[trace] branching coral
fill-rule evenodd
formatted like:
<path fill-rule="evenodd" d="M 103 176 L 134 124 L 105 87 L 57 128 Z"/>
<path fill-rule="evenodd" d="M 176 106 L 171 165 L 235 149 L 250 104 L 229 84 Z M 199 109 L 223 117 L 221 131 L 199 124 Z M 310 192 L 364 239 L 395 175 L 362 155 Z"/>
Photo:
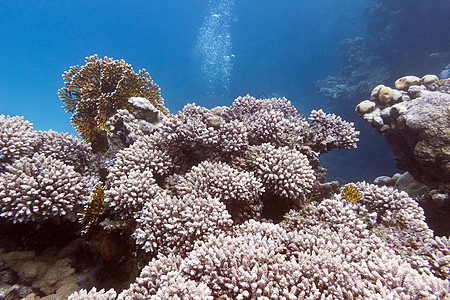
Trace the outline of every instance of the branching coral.
<path fill-rule="evenodd" d="M 230 157 L 242 154 L 248 148 L 247 132 L 247 128 L 240 122 L 233 120 L 227 122 L 222 116 L 224 110 L 219 107 L 210 110 L 193 104 L 187 104 L 179 114 L 165 121 L 159 129 L 160 135 L 159 141 L 157 144 L 171 150 L 174 155 L 174 159 L 183 171 L 204 160 L 210 159 L 221 160 L 229 160 Z"/>
<path fill-rule="evenodd" d="M 141 211 L 145 203 L 152 201 L 159 188 L 156 183 L 151 172 L 148 170 L 141 171 L 137 170 L 131 170 L 118 177 L 115 171 L 118 168 L 114 167 L 112 172 L 108 180 L 108 189 L 106 192 L 106 204 L 122 219 L 131 220 L 135 218 L 135 214 Z"/>
<path fill-rule="evenodd" d="M 88 144 L 67 133 L 59 133 L 52 130 L 46 131 L 39 131 L 34 149 L 34 151 L 49 157 L 53 157 L 62 161 L 66 164 L 74 167 L 76 172 L 85 174 L 87 172 L 92 172 L 92 165 L 96 163 L 96 159 L 92 152 L 91 146 Z"/>
<path fill-rule="evenodd" d="M 313 149 L 321 153 L 326 153 L 334 148 L 345 149 L 351 149 L 356 148 L 356 143 L 359 139 L 359 131 L 354 130 L 354 124 L 343 120 L 334 114 L 327 114 L 320 110 L 312 110 L 308 119 L 311 124 L 311 131 L 315 132 L 314 137 L 315 142 L 312 146 Z"/>
<path fill-rule="evenodd" d="M 224 118 L 232 120 L 237 120 L 245 124 L 249 132 L 249 143 L 255 145 L 263 143 L 271 143 L 276 146 L 297 146 L 302 143 L 306 133 L 307 124 L 305 119 L 301 116 L 297 114 L 297 111 L 286 98 L 258 99 L 247 95 L 244 97 L 239 97 L 233 102 L 232 106 L 224 112 Z"/>
<path fill-rule="evenodd" d="M 205 161 L 194 167 L 187 173 L 177 179 L 174 188 L 178 196 L 191 195 L 197 197 L 201 197 L 210 196 L 214 198 L 219 198 L 226 206 L 228 211 L 233 216 L 235 220 L 258 216 L 262 208 L 262 204 L 258 196 L 263 193 L 264 189 L 260 180 L 256 178 L 252 172 L 238 170 L 222 162 L 214 162 Z"/>
<path fill-rule="evenodd" d="M 165 256 L 152 260 L 131 287 L 123 292 L 119 299 L 148 298 L 167 287 L 167 279 L 178 278 L 172 287 L 173 291 L 188 290 L 186 282 L 192 287 L 202 285 L 203 297 L 210 298 L 230 297 L 234 299 L 267 299 L 271 298 L 302 299 L 308 296 L 313 299 L 324 297 L 340 299 L 361 298 L 373 299 L 380 298 L 425 298 L 436 299 L 448 295 L 449 283 L 427 274 L 420 274 L 390 249 L 379 239 L 366 230 L 364 235 L 344 229 L 358 219 L 353 218 L 343 222 L 340 231 L 335 232 L 320 226 L 314 226 L 308 231 L 288 231 L 277 225 L 253 221 L 249 221 L 235 228 L 234 233 L 221 233 L 198 243 L 186 258 L 182 259 L 178 256 Z"/>
<path fill-rule="evenodd" d="M 361 198 L 361 194 L 358 189 L 354 184 L 347 184 L 343 189 L 341 193 L 341 198 L 345 200 L 354 204 L 358 203 Z"/>
<path fill-rule="evenodd" d="M 290 198 L 293 203 L 302 203 L 306 195 L 311 192 L 312 187 L 315 177 L 312 169 L 306 156 L 297 150 L 286 147 L 275 148 L 272 144 L 266 143 L 259 146 L 253 146 L 249 151 L 247 163 L 249 164 L 249 169 L 255 172 L 256 177 L 260 178 L 266 191 L 278 196 Z"/>
<path fill-rule="evenodd" d="M 127 100 L 131 97 L 139 96 L 148 99 L 154 106 L 167 115 L 168 111 L 163 105 L 163 100 L 160 95 L 160 89 L 151 79 L 150 75 L 144 70 L 140 70 L 138 74 L 135 73 L 131 66 L 123 60 L 118 61 L 107 57 L 100 60 L 96 54 L 86 58 L 86 64 L 83 66 L 74 66 L 64 73 L 65 87 L 61 88 L 58 92 L 60 98 L 64 103 L 64 109 L 68 112 L 73 113 L 71 121 L 74 127 L 86 141 L 91 142 L 92 146 L 95 151 L 104 152 L 106 149 L 106 134 L 107 128 L 104 124 L 120 109 L 131 109 L 131 105 Z"/>
<path fill-rule="evenodd" d="M 0 117 L 0 167 L 6 163 L 12 163 L 14 160 L 31 153 L 37 141 L 37 133 L 33 129 L 32 125 L 29 121 L 25 121 L 23 117 L 15 116 L 13 117 L 2 115 Z"/>
<path fill-rule="evenodd" d="M 171 253 L 185 255 L 193 248 L 195 241 L 206 238 L 210 234 L 215 234 L 230 227 L 232 223 L 231 217 L 226 210 L 225 205 L 216 198 L 206 197 L 196 197 L 189 195 L 179 198 L 168 195 L 163 192 L 156 194 L 152 200 L 145 203 L 143 209 L 136 215 L 137 226 L 134 235 L 136 240 L 136 244 L 148 253 L 155 254 L 167 254 Z"/>
<path fill-rule="evenodd" d="M 81 207 L 82 202 L 86 200 L 89 192 L 81 175 L 74 171 L 73 167 L 69 166 L 58 160 L 50 157 L 46 157 L 42 154 L 34 154 L 32 158 L 24 157 L 15 161 L 12 165 L 8 165 L 5 171 L 0 178 L 0 216 L 16 222 L 23 222 L 53 218 L 58 218 L 67 215 L 67 219 L 75 219 L 74 212 Z"/>
<path fill-rule="evenodd" d="M 85 204 L 84 213 L 80 214 L 81 218 L 80 218 L 79 222 L 84 225 L 84 229 L 80 233 L 84 234 L 88 233 L 91 227 L 96 221 L 98 216 L 101 211 L 103 203 L 105 196 L 104 188 L 102 183 L 98 183 L 95 187 L 91 194 L 91 200 Z"/>

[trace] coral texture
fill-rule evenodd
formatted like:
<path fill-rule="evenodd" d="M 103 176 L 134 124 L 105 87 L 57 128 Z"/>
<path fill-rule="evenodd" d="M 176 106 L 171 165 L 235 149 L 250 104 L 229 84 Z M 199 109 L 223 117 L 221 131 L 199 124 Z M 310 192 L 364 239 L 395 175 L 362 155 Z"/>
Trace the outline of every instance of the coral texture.
<path fill-rule="evenodd" d="M 166 117 L 162 112 L 152 105 L 150 101 L 145 98 L 139 97 L 132 97 L 127 100 L 131 106 L 130 111 L 126 109 L 118 109 L 116 113 L 105 123 L 108 129 L 107 142 L 108 140 L 108 149 L 105 155 L 106 160 L 113 160 L 118 151 L 119 151 L 129 146 L 142 136 L 151 134 L 161 123 Z"/>
<path fill-rule="evenodd" d="M 257 146 L 253 146 L 250 153 L 248 162 L 251 170 L 254 170 L 256 177 L 261 180 L 266 191 L 274 195 L 288 198 L 295 202 L 301 203 L 305 195 L 311 192 L 312 185 L 315 179 L 314 173 L 306 156 L 297 150 L 286 147 L 277 148 L 268 143 Z"/>
<path fill-rule="evenodd" d="M 143 208 L 137 215 L 136 221 L 137 225 L 134 235 L 137 245 L 147 252 L 154 254 L 158 253 L 166 255 L 170 253 L 181 254 L 185 254 L 193 248 L 195 241 L 206 238 L 210 234 L 218 234 L 221 230 L 225 230 L 232 225 L 231 217 L 226 210 L 225 205 L 216 198 L 206 197 L 196 197 L 189 195 L 179 198 L 173 197 L 164 193 L 157 193 L 151 201 L 145 203 Z"/>
<path fill-rule="evenodd" d="M 306 132 L 307 122 L 302 116 L 298 115 L 295 107 L 286 98 L 258 99 L 247 95 L 244 97 L 238 97 L 233 103 L 231 107 L 224 111 L 224 116 L 226 119 L 237 120 L 245 124 L 249 132 L 249 144 L 256 145 L 266 143 L 271 143 L 277 146 L 291 146 L 302 143 Z"/>
<path fill-rule="evenodd" d="M 442 188 L 450 191 L 450 125 L 448 121 L 450 117 L 450 95 L 445 93 L 428 89 L 438 81 L 433 81 L 434 76 L 427 75 L 422 78 L 407 76 L 396 82 L 396 86 L 405 90 L 394 89 L 392 97 L 388 102 L 383 103 L 379 101 L 379 86 L 372 93 L 371 100 L 364 101 L 357 106 L 356 110 L 360 116 L 374 128 L 376 132 L 383 135 L 393 151 L 394 159 L 398 168 L 406 170 L 418 181 L 424 183 L 433 188 Z M 374 102 L 373 110 L 366 110 L 362 108 L 368 101 Z"/>
<path fill-rule="evenodd" d="M 0 178 L 0 216 L 16 222 L 23 222 L 65 216 L 70 219 L 74 219 L 74 213 L 82 204 L 87 198 L 89 191 L 86 187 L 81 175 L 74 171 L 73 167 L 66 165 L 59 160 L 40 154 L 34 154 L 31 158 L 25 157 L 17 160 L 11 165 L 6 166 L 6 169 Z"/>
<path fill-rule="evenodd" d="M 106 289 L 100 289 L 99 291 L 94 287 L 88 292 L 87 290 L 83 289 L 70 295 L 67 299 L 70 300 L 112 300 L 116 299 L 117 295 L 116 291 L 113 290 L 115 289 L 111 289 L 107 291 L 104 290 Z"/>
<path fill-rule="evenodd" d="M 110 173 L 109 183 L 109 187 L 106 192 L 106 199 L 105 203 L 112 209 L 114 209 L 115 213 L 124 219 L 128 218 L 132 219 L 136 213 L 142 210 L 145 203 L 152 201 L 159 188 L 154 179 L 152 174 L 148 169 L 141 172 L 137 170 L 129 170 L 117 179 L 113 180 L 117 173 Z M 117 170 L 116 166 L 113 170 Z"/>
<path fill-rule="evenodd" d="M 74 170 L 81 174 L 89 172 L 92 167 L 91 164 L 95 163 L 95 157 L 93 157 L 90 145 L 67 133 L 59 133 L 52 130 L 46 131 L 38 131 L 37 139 L 34 151 L 49 157 L 55 158 L 62 161 L 66 164 L 74 167 Z"/>
<path fill-rule="evenodd" d="M 403 192 L 362 182 L 352 184 L 341 194 L 338 182 L 326 182 L 318 157 L 334 148 L 352 149 L 359 137 L 352 124 L 320 110 L 312 112 L 308 120 L 300 115 L 287 99 L 256 99 L 248 95 L 236 99 L 232 106 L 209 109 L 190 104 L 175 116 L 162 117 L 144 98 L 123 99 L 118 107 L 94 107 L 108 118 L 92 116 L 96 129 L 103 130 L 111 151 L 101 158 L 109 173 L 98 176 L 94 165 L 71 159 L 62 161 L 55 154 L 80 153 L 80 157 L 90 157 L 89 146 L 80 144 L 80 151 L 67 152 L 71 138 L 50 132 L 36 145 L 6 162 L 0 179 L 1 223 L 10 226 L 25 226 L 33 231 L 41 227 L 54 228 L 50 235 L 60 229 L 45 220 L 78 211 L 83 204 L 88 208 L 85 215 L 88 232 L 71 253 L 73 272 L 66 259 L 63 267 L 71 275 L 75 273 L 82 289 L 72 294 L 69 299 L 415 299 L 446 299 L 450 292 L 450 244 L 448 238 L 436 238 L 425 222 L 423 211 L 413 199 Z M 414 84 L 405 92 L 379 86 L 363 110 L 368 113 L 390 106 L 399 93 L 414 93 Z M 35 284 L 47 277 L 32 269 L 19 267 L 17 283 L 24 287 L 27 277 Z M 11 247 L 13 236 L 0 231 L 0 242 Z M 14 247 L 26 249 L 28 236 L 18 236 Z M 52 298 L 58 290 L 42 288 L 41 294 Z M 71 234 L 79 233 L 80 225 L 70 220 Z M 421 80 L 431 86 L 438 81 L 430 76 Z M 50 145 L 55 145 L 58 153 L 52 153 Z M 101 64 L 94 58 L 87 64 Z M 56 282 L 52 270 L 50 283 Z M 14 140 L 19 146 L 21 137 Z"/>
<path fill-rule="evenodd" d="M 193 167 L 190 171 L 176 180 L 177 182 L 174 189 L 178 196 L 191 195 L 197 197 L 207 197 L 208 195 L 214 198 L 219 198 L 220 201 L 226 205 L 228 211 L 232 215 L 234 220 L 239 219 L 246 219 L 260 215 L 262 207 L 262 203 L 259 199 L 259 195 L 265 191 L 262 182 L 251 172 L 238 170 L 222 162 L 213 162 L 205 161 Z"/>
<path fill-rule="evenodd" d="M 149 74 L 145 70 L 141 70 L 136 74 L 130 65 L 126 64 L 124 60 L 116 60 L 106 57 L 100 60 L 97 55 L 86 57 L 86 64 L 83 66 L 73 66 L 62 75 L 65 81 L 65 87 L 61 88 L 58 92 L 60 98 L 64 103 L 64 109 L 68 112 L 73 113 L 71 120 L 72 124 L 85 140 L 92 143 L 93 149 L 100 152 L 107 151 L 106 136 L 107 126 L 104 124 L 120 109 L 124 109 L 131 110 L 131 104 L 127 101 L 131 97 L 135 97 L 139 96 L 147 99 L 157 108 L 162 112 L 167 115 L 168 111 L 163 105 L 163 100 L 160 95 L 160 90 L 158 86 L 153 83 Z"/>
<path fill-rule="evenodd" d="M 359 140 L 359 131 L 354 130 L 354 123 L 345 121 L 334 114 L 327 114 L 320 110 L 312 110 L 309 118 L 311 129 L 315 134 L 315 145 L 313 149 L 321 153 L 327 152 L 335 148 L 344 149 L 352 149 L 357 147 L 356 144 Z"/>
<path fill-rule="evenodd" d="M 32 125 L 29 121 L 25 121 L 23 117 L 15 116 L 13 117 L 2 115 L 0 117 L 0 168 L 3 168 L 4 164 L 13 162 L 16 159 L 29 154 L 33 149 L 37 141 L 37 133 L 33 129 Z"/>

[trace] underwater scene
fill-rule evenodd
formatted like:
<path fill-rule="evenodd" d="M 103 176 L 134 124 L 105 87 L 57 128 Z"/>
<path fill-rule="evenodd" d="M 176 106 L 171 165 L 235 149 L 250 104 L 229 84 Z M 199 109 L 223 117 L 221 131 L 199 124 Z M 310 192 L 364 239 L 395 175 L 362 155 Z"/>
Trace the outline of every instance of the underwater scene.
<path fill-rule="evenodd" d="M 450 299 L 450 1 L 446 0 L 297 0 L 85 1 L 17 1 L 0 2 L 0 259 L 0 299 L 136 300 L 140 299 Z"/>

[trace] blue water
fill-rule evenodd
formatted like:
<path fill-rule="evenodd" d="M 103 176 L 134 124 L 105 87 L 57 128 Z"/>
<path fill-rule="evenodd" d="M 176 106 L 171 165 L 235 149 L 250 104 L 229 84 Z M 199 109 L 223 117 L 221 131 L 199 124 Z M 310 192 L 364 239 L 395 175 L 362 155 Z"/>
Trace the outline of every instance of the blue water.
<path fill-rule="evenodd" d="M 198 0 L 182 1 L 171 0 L 161 1 L 61 1 L 1 1 L 0 9 L 0 113 L 25 116 L 39 130 L 53 130 L 76 134 L 70 124 L 70 115 L 65 113 L 56 92 L 64 85 L 61 74 L 72 65 L 83 65 L 85 57 L 95 54 L 124 60 L 132 65 L 135 71 L 145 68 L 161 88 L 162 94 L 170 111 L 175 113 L 189 102 L 208 107 L 231 104 L 236 97 L 248 93 L 252 95 L 284 96 L 291 100 L 301 114 L 308 115 L 311 109 L 322 108 L 327 112 L 333 112 L 336 107 L 313 90 L 312 82 L 338 72 L 340 64 L 339 42 L 345 38 L 365 37 L 368 20 L 362 12 L 374 2 L 369 0 L 325 0 L 317 1 L 287 0 L 283 1 L 223 0 L 202 1 Z M 339 152 L 323 159 L 330 172 L 330 179 L 351 180 L 351 176 L 364 179 L 369 162 L 359 162 L 355 166 L 354 151 Z M 381 145 L 382 161 L 389 160 L 389 151 L 381 137 L 374 142 Z M 385 167 L 386 171 L 393 170 L 391 161 Z M 356 120 L 352 106 L 348 113 Z M 360 123 L 368 133 L 369 125 Z"/>

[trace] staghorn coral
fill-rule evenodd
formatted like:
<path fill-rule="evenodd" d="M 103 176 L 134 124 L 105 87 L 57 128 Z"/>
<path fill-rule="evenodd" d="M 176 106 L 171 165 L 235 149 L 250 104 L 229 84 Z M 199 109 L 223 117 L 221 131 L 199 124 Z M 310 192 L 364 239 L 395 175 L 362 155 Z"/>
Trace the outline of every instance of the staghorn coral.
<path fill-rule="evenodd" d="M 65 87 L 61 88 L 58 92 L 60 98 L 64 103 L 64 110 L 73 114 L 71 120 L 73 126 L 81 135 L 85 141 L 91 142 L 95 152 L 104 152 L 107 150 L 106 137 L 106 133 L 108 129 L 105 123 L 120 109 L 131 110 L 131 105 L 128 101 L 129 98 L 138 96 L 146 98 L 158 109 L 168 116 L 168 111 L 163 105 L 163 100 L 160 95 L 160 90 L 158 86 L 153 83 L 149 74 L 145 70 L 141 70 L 136 74 L 130 65 L 123 60 L 118 61 L 111 58 L 105 57 L 100 60 L 96 54 L 85 59 L 86 64 L 83 66 L 72 66 L 68 71 L 64 72 L 63 76 Z"/>
<path fill-rule="evenodd" d="M 126 177 L 129 172 L 134 171 L 139 172 L 150 171 L 155 178 L 163 178 L 174 171 L 174 163 L 172 159 L 173 153 L 169 152 L 170 148 L 166 148 L 162 145 L 158 144 L 160 134 L 156 132 L 150 136 L 143 136 L 140 138 L 130 146 L 118 152 L 109 169 L 108 181 L 112 183 L 120 181 L 122 177 Z"/>
<path fill-rule="evenodd" d="M 162 299 L 166 300 L 173 299 L 186 299 L 187 296 L 189 299 L 206 300 L 212 300 L 211 292 L 205 283 L 199 283 L 195 281 L 184 278 L 178 271 L 180 265 L 182 261 L 181 256 L 168 255 L 170 256 L 161 256 L 157 259 L 150 261 L 148 265 L 144 267 L 140 275 L 136 280 L 136 283 L 132 283 L 128 289 L 119 294 L 118 300 L 147 299 Z M 163 276 L 159 275 L 166 274 Z"/>
<path fill-rule="evenodd" d="M 122 291 L 123 286 L 104 292 L 105 284 L 96 282 L 90 291 L 84 289 L 72 295 L 72 299 L 219 299 L 261 299 L 280 298 L 393 299 L 397 298 L 434 299 L 449 297 L 448 273 L 449 239 L 435 239 L 424 222 L 423 213 L 410 197 L 391 189 L 384 190 L 361 182 L 356 184 L 362 196 L 358 203 L 347 202 L 339 193 L 338 184 L 315 181 L 314 171 L 318 164 L 314 146 L 321 143 L 326 126 L 320 127 L 316 122 L 297 124 L 303 131 L 293 145 L 284 140 L 295 129 L 280 130 L 277 138 L 268 143 L 254 142 L 249 124 L 226 114 L 227 108 L 206 109 L 192 105 L 177 115 L 163 120 L 161 125 L 146 131 L 139 127 L 127 127 L 135 136 L 123 144 L 126 148 L 109 158 L 110 172 L 105 184 L 105 221 L 100 224 L 107 229 L 112 221 L 123 220 L 126 225 L 112 230 L 99 230 L 98 238 L 82 241 L 89 251 L 100 252 L 109 266 L 116 264 L 120 274 L 123 260 L 140 274 L 128 288 Z M 295 114 L 290 115 L 286 100 L 272 103 L 287 111 L 275 122 L 279 128 L 285 118 L 302 119 Z M 272 224 L 265 211 L 281 207 L 280 224 Z M 318 201 L 306 205 L 303 198 L 314 191 L 320 194 Z M 231 206 L 243 219 L 233 225 L 230 215 Z M 86 274 L 104 271 L 106 267 L 90 264 Z M 337 122 L 327 126 L 340 128 L 336 117 L 322 115 Z M 260 217 L 256 213 L 261 202 L 264 206 Z M 136 245 L 125 243 L 131 236 Z"/>
<path fill-rule="evenodd" d="M 113 290 L 115 289 L 110 289 L 106 292 L 105 289 L 100 289 L 99 291 L 94 287 L 88 292 L 87 290 L 83 289 L 70 295 L 67 299 L 70 300 L 112 300 L 116 299 L 117 293 Z"/>
<path fill-rule="evenodd" d="M 33 130 L 32 123 L 25 121 L 23 117 L 15 116 L 13 117 L 2 115 L 0 117 L 0 168 L 3 168 L 6 163 L 11 163 L 16 159 L 30 154 L 35 146 L 37 139 L 37 133 Z"/>
<path fill-rule="evenodd" d="M 287 231 L 278 225 L 257 222 L 251 220 L 237 227 L 232 234 L 221 233 L 198 243 L 186 258 L 182 259 L 178 256 L 162 257 L 152 260 L 132 286 L 121 294 L 118 299 L 139 299 L 150 298 L 165 287 L 165 281 L 175 277 L 181 284 L 172 286 L 173 291 L 184 290 L 187 281 L 192 288 L 204 284 L 210 294 L 205 293 L 203 297 L 243 299 L 262 299 L 277 298 L 296 299 L 301 298 L 318 299 L 325 297 L 340 299 L 351 298 L 381 299 L 398 298 L 427 299 L 442 299 L 448 296 L 449 283 L 426 274 L 420 274 L 390 249 L 378 238 L 365 229 L 362 234 L 345 230 L 345 226 L 336 232 L 314 225 L 309 232 L 301 231 Z M 344 221 L 342 225 L 351 225 L 357 218 Z"/>
<path fill-rule="evenodd" d="M 232 224 L 231 217 L 226 210 L 225 205 L 217 199 L 209 196 L 199 197 L 195 197 L 191 195 L 187 195 L 181 198 L 174 197 L 162 192 L 155 195 L 151 201 L 145 202 L 141 211 L 136 214 L 136 220 L 137 224 L 135 232 L 133 235 L 136 240 L 136 244 L 143 250 L 148 253 L 155 254 L 164 254 L 166 255 L 170 253 L 184 255 L 192 249 L 195 241 L 206 238 L 210 234 L 216 234 L 222 230 L 229 228 Z"/>
<path fill-rule="evenodd" d="M 369 211 L 378 213 L 378 221 L 387 225 L 392 225 L 395 223 L 401 222 L 406 223 L 411 220 L 417 220 L 424 221 L 425 218 L 423 213 L 423 209 L 419 207 L 418 203 L 411 198 L 407 193 L 385 186 L 381 187 L 363 182 L 355 183 L 361 195 L 360 202 L 367 207 Z"/>
<path fill-rule="evenodd" d="M 240 171 L 222 162 L 213 162 L 205 161 L 195 166 L 186 174 L 177 178 L 176 183 L 173 188 L 178 196 L 191 195 L 197 197 L 201 197 L 210 196 L 214 198 L 219 198 L 220 201 L 226 205 L 228 211 L 233 217 L 235 221 L 257 216 L 261 213 L 262 203 L 258 196 L 264 192 L 261 181 L 255 177 L 252 172 Z"/>
<path fill-rule="evenodd" d="M 66 165 L 59 160 L 51 157 L 46 157 L 42 154 L 34 154 L 31 158 L 25 157 L 17 160 L 11 165 L 6 166 L 5 171 L 0 178 L 0 216 L 8 219 L 14 222 L 23 222 L 53 218 L 65 217 L 72 220 L 75 218 L 74 214 L 81 205 L 87 198 L 89 192 L 81 175 L 74 171 L 73 167 Z"/>
<path fill-rule="evenodd" d="M 210 110 L 193 104 L 187 104 L 180 113 L 164 122 L 159 129 L 160 137 L 157 144 L 166 148 L 170 149 L 174 156 L 173 159 L 180 169 L 184 171 L 195 165 L 203 160 L 209 159 L 222 160 L 228 160 L 233 156 L 240 155 L 248 148 L 247 129 L 241 122 L 231 120 L 227 123 L 222 117 L 223 110 L 219 107 Z"/>
<path fill-rule="evenodd" d="M 137 170 L 131 170 L 118 177 L 114 170 L 117 170 L 117 166 L 113 167 L 108 180 L 108 188 L 106 192 L 106 196 L 105 203 L 122 219 L 132 220 L 135 216 L 135 214 L 141 211 L 146 203 L 152 201 L 159 189 L 159 188 L 151 172 L 148 170 L 141 171 Z"/>

